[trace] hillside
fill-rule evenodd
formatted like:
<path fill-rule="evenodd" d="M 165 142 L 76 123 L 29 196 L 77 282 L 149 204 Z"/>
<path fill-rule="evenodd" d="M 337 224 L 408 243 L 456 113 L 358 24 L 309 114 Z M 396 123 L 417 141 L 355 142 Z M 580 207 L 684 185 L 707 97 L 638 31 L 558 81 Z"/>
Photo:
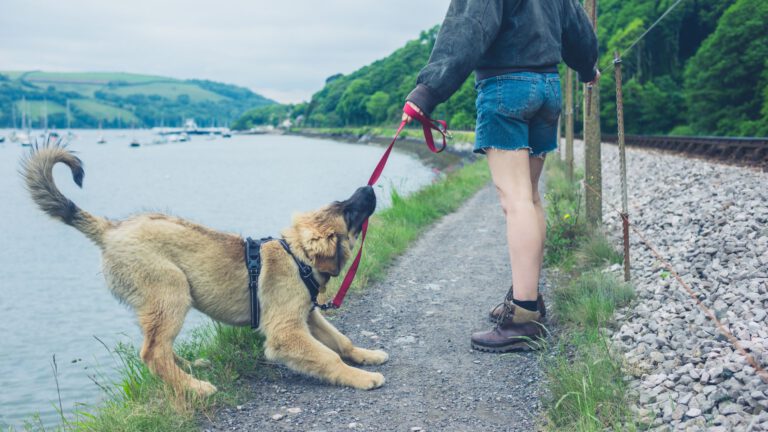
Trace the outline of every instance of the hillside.
<path fill-rule="evenodd" d="M 270 105 L 275 103 L 245 88 L 204 80 L 180 80 L 166 77 L 124 73 L 106 73 L 94 72 L 72 73 L 29 71 L 0 72 L 0 127 L 9 127 L 20 126 L 23 112 L 35 128 L 44 125 L 46 111 L 48 126 L 62 128 L 67 126 L 66 107 L 68 100 L 70 107 L 70 121 L 72 127 L 128 127 L 180 126 L 186 118 L 195 118 L 200 125 L 227 125 L 245 111 L 254 107 Z"/>
<path fill-rule="evenodd" d="M 760 0 L 725 0 L 717 2 L 693 0 L 683 2 L 624 56 L 623 66 L 626 131 L 635 134 L 682 134 L 748 136 L 768 136 L 768 34 L 764 29 L 768 18 L 768 3 Z M 437 27 L 423 33 L 389 56 L 349 74 L 329 77 L 324 87 L 305 104 L 251 110 L 234 124 L 242 128 L 276 121 L 286 113 L 295 118 L 302 115 L 307 126 L 334 127 L 391 124 L 397 121 L 405 97 L 415 84 L 418 73 L 427 60 L 438 31 Z M 599 13 L 600 69 L 610 66 L 614 50 L 624 51 L 673 4 L 676 0 L 601 0 Z M 474 79 L 471 75 L 458 92 L 445 103 L 436 108 L 434 117 L 447 119 L 452 129 L 472 129 L 475 121 Z M 601 80 L 601 120 L 604 133 L 615 133 L 616 123 L 614 77 L 611 69 Z M 576 108 L 576 130 L 580 130 L 580 108 Z"/>

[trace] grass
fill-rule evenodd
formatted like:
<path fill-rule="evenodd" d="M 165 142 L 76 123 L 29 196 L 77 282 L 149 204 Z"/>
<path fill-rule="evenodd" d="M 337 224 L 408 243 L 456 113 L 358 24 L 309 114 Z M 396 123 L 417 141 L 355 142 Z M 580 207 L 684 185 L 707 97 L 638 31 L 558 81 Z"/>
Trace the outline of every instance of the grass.
<path fill-rule="evenodd" d="M 156 82 L 128 85 L 105 89 L 105 93 L 112 93 L 123 97 L 140 94 L 149 95 L 155 95 L 173 100 L 182 95 L 188 95 L 191 102 L 200 102 L 204 101 L 217 102 L 228 99 L 226 97 L 202 88 L 195 84 L 170 81 L 164 82 Z"/>
<path fill-rule="evenodd" d="M 59 81 L 76 82 L 96 82 L 105 84 L 111 81 L 119 81 L 129 83 L 138 83 L 162 80 L 165 81 L 175 81 L 175 79 L 159 76 L 117 72 L 55 72 L 33 71 L 2 71 L 1 73 L 8 76 L 12 79 L 16 79 L 21 78 L 40 81 L 53 82 Z"/>
<path fill-rule="evenodd" d="M 98 407 L 83 406 L 68 417 L 62 416 L 62 423 L 52 430 L 114 432 L 133 431 L 199 431 L 197 415 L 211 416 L 217 407 L 225 405 L 230 406 L 244 401 L 250 395 L 240 383 L 241 378 L 257 374 L 262 364 L 263 344 L 262 336 L 246 327 L 241 328 L 213 323 L 196 328 L 190 338 L 177 344 L 176 351 L 181 357 L 191 362 L 189 369 L 195 377 L 213 382 L 218 386 L 220 391 L 211 398 L 201 398 L 191 394 L 178 392 L 166 385 L 150 372 L 138 356 L 136 347 L 128 344 L 119 344 L 114 350 L 110 350 L 118 365 L 119 377 L 113 382 L 101 376 L 95 383 L 104 391 L 105 401 Z M 49 431 L 40 422 L 27 424 L 25 429 L 32 431 Z M 202 358 L 206 361 L 194 361 Z"/>
<path fill-rule="evenodd" d="M 186 394 L 178 394 L 155 377 L 138 358 L 137 349 L 129 345 L 121 345 L 112 351 L 117 362 L 120 375 L 116 382 L 98 382 L 105 394 L 105 402 L 96 407 L 83 407 L 67 418 L 63 417 L 62 424 L 53 429 L 59 431 L 101 431 L 105 432 L 154 431 L 197 431 L 197 415 L 210 416 L 221 406 L 231 406 L 246 400 L 251 395 L 241 379 L 263 373 L 263 337 L 246 326 L 239 328 L 213 323 L 196 328 L 189 339 L 177 343 L 176 352 L 183 358 L 192 362 L 192 372 L 195 377 L 212 382 L 220 390 L 213 397 L 202 399 Z M 454 211 L 468 198 L 491 180 L 485 161 L 478 161 L 464 166 L 437 182 L 407 197 L 392 192 L 392 205 L 371 218 L 366 246 L 353 288 L 358 291 L 372 282 L 382 278 L 393 259 L 399 255 L 429 226 L 443 216 Z M 46 431 L 40 422 L 27 424 L 26 431 Z M 329 291 L 336 291 L 340 282 L 338 277 L 335 285 L 329 287 Z M 194 362 L 204 358 L 206 362 Z"/>
<path fill-rule="evenodd" d="M 567 178 L 565 164 L 555 157 L 547 160 L 547 218 L 548 234 L 545 260 L 550 267 L 557 267 L 559 271 L 553 294 L 554 317 L 561 325 L 561 331 L 554 343 L 552 356 L 545 359 L 549 400 L 547 404 L 548 429 L 553 430 L 592 431 L 615 430 L 639 430 L 639 425 L 630 409 L 630 399 L 620 356 L 611 349 L 609 341 L 601 329 L 611 326 L 615 310 L 631 301 L 634 295 L 632 287 L 622 282 L 612 273 L 603 271 L 606 266 L 622 262 L 622 257 L 600 230 L 588 227 L 585 221 L 579 184 Z"/>
<path fill-rule="evenodd" d="M 65 107 L 53 101 L 47 101 L 29 100 L 25 101 L 16 101 L 15 103 L 18 117 L 22 110 L 26 110 L 27 113 L 36 123 L 40 118 L 41 120 L 47 109 L 47 114 L 51 115 L 65 112 Z"/>
<path fill-rule="evenodd" d="M 106 120 L 111 121 L 121 117 L 124 124 L 128 125 L 132 123 L 140 123 L 140 121 L 133 112 L 121 108 L 115 107 L 98 102 L 94 100 L 86 99 L 71 99 L 71 105 L 79 109 L 100 120 Z"/>

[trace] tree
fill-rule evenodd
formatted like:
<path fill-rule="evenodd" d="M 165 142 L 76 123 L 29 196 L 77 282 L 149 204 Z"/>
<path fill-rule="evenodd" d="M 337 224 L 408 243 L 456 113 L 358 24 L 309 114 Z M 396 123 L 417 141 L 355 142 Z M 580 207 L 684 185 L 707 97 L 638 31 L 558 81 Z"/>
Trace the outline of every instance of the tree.
<path fill-rule="evenodd" d="M 768 55 L 768 33 L 765 26 L 768 21 L 768 2 L 760 0 L 739 0 L 726 10 L 719 22 L 717 28 L 704 42 L 685 69 L 685 92 L 690 122 L 697 131 L 722 135 L 731 134 L 740 134 L 742 123 L 758 121 L 761 117 L 761 106 L 764 106 L 764 93 L 768 80 L 762 77 Z"/>
<path fill-rule="evenodd" d="M 366 105 L 370 96 L 370 82 L 366 79 L 358 78 L 351 82 L 344 91 L 341 96 L 335 110 L 338 115 L 345 120 L 345 124 L 365 124 L 369 123 L 370 117 L 366 109 Z"/>
<path fill-rule="evenodd" d="M 390 95 L 383 91 L 376 91 L 370 98 L 366 104 L 366 109 L 369 114 L 375 123 L 383 122 L 387 117 L 387 111 L 390 100 Z"/>

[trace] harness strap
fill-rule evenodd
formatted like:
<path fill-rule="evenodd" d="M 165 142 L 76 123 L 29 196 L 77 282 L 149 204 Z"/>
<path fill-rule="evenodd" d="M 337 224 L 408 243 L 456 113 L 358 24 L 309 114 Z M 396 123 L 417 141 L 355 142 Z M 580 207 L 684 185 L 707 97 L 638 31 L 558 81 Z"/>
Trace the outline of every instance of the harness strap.
<path fill-rule="evenodd" d="M 308 290 L 310 294 L 313 306 L 320 306 L 317 302 L 317 298 L 319 294 L 320 285 L 314 277 L 313 274 L 313 270 L 311 266 L 298 259 L 292 252 L 287 242 L 283 239 L 278 240 L 286 252 L 293 258 L 299 269 L 300 278 Z"/>
<path fill-rule="evenodd" d="M 402 110 L 408 115 L 421 123 L 426 143 L 429 149 L 434 153 L 440 153 L 446 148 L 447 144 L 446 139 L 448 135 L 447 124 L 444 120 L 434 120 L 420 113 L 406 103 Z M 341 305 L 345 296 L 355 277 L 359 265 L 367 231 L 368 223 L 367 218 L 362 225 L 362 234 L 360 246 L 358 252 L 343 281 L 336 295 L 331 303 L 320 305 L 321 309 L 338 309 Z M 400 124 L 391 142 L 375 168 L 368 182 L 368 186 L 373 186 L 378 180 L 387 162 L 389 156 L 394 145 L 407 123 L 404 119 Z M 442 136 L 442 146 L 438 149 L 435 145 L 431 130 L 437 130 Z"/>
<path fill-rule="evenodd" d="M 259 240 L 254 240 L 248 236 L 245 245 L 245 260 L 249 275 L 249 291 L 251 314 L 251 326 L 254 330 L 259 327 L 260 319 L 260 304 L 258 296 L 258 281 L 262 266 L 261 253 L 261 246 L 265 243 L 277 240 L 298 266 L 300 278 L 310 293 L 311 300 L 314 306 L 326 309 L 325 305 L 318 305 L 317 300 L 319 293 L 320 285 L 314 277 L 312 267 L 297 258 L 292 252 L 287 242 L 283 239 L 277 239 L 270 237 L 266 237 Z"/>
<path fill-rule="evenodd" d="M 259 327 L 260 319 L 260 305 L 258 297 L 258 280 L 262 265 L 260 252 L 261 246 L 264 243 L 274 239 L 270 237 L 263 238 L 257 241 L 249 237 L 245 241 L 245 260 L 249 275 L 249 290 L 251 317 L 251 328 L 255 329 Z"/>

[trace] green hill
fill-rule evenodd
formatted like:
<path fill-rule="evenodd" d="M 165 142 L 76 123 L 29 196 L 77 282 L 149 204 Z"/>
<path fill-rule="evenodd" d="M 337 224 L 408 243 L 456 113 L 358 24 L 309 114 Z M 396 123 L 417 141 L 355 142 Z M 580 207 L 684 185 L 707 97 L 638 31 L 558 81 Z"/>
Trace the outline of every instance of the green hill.
<path fill-rule="evenodd" d="M 68 100 L 70 107 L 70 122 L 73 127 L 125 127 L 134 125 L 138 127 L 181 126 L 185 118 L 193 118 L 201 125 L 227 125 L 247 110 L 255 107 L 271 105 L 275 102 L 242 87 L 205 80 L 180 80 L 166 77 L 125 73 L 84 72 L 80 73 L 25 71 L 0 72 L 0 127 L 12 127 L 21 125 L 22 112 L 29 119 L 33 127 L 44 125 L 46 112 L 49 126 L 62 128 L 67 126 L 66 104 Z"/>
<path fill-rule="evenodd" d="M 348 75 L 338 74 L 327 78 L 325 87 L 313 95 L 310 102 L 286 107 L 281 110 L 275 107 L 258 108 L 248 112 L 235 123 L 233 127 L 242 129 L 265 123 L 274 123 L 281 112 L 289 111 L 293 117 L 304 115 L 304 125 L 323 127 L 357 126 L 396 121 L 400 116 L 405 97 L 414 87 L 419 70 L 424 66 L 432 49 L 439 28 L 435 27 L 421 33 L 418 39 L 410 41 L 404 46 L 385 58 L 379 60 Z M 464 129 L 472 128 L 475 120 L 474 103 L 474 78 L 470 77 L 453 97 L 436 108 L 434 113 L 435 117 L 448 119 L 453 128 Z"/>
<path fill-rule="evenodd" d="M 623 57 L 625 127 L 628 134 L 686 134 L 748 136 L 767 136 L 768 130 L 768 34 L 765 30 L 768 19 L 768 2 L 759 0 L 683 1 Z M 427 61 L 437 34 L 437 28 L 432 28 L 386 57 L 345 76 L 339 74 L 328 78 L 324 87 L 312 96 L 308 103 L 251 110 L 235 122 L 234 127 L 246 128 L 265 123 L 274 123 L 286 116 L 303 116 L 305 126 L 336 127 L 393 124 L 398 121 L 405 96 L 414 86 L 419 71 Z M 599 20 L 600 66 L 602 70 L 611 65 L 614 50 L 623 51 L 677 0 L 601 0 Z M 471 75 L 454 96 L 435 110 L 434 117 L 448 120 L 451 129 L 470 129 L 474 127 L 475 105 L 474 79 Z M 601 120 L 604 133 L 615 133 L 616 126 L 614 70 L 609 70 L 601 81 Z M 580 129 L 580 110 L 578 106 L 576 128 Z"/>

